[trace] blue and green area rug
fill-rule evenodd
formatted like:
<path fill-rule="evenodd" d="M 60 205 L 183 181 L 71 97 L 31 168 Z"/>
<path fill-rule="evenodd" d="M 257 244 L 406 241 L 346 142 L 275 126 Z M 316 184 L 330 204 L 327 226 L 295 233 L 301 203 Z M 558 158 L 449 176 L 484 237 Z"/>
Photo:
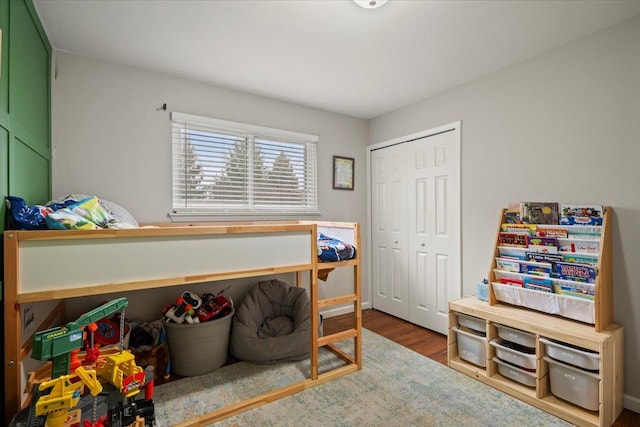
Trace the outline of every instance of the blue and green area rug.
<path fill-rule="evenodd" d="M 365 329 L 363 333 L 363 370 L 356 372 L 218 422 L 214 426 L 296 426 L 466 426 L 532 426 L 549 427 L 570 425 L 562 420 L 436 362 Z M 223 367 L 209 374 L 187 378 L 157 387 L 154 398 L 158 427 L 168 427 L 228 405 L 304 380 L 308 377 L 309 360 L 303 362 L 263 365 L 240 362 Z M 341 364 L 330 352 L 321 349 L 320 366 L 325 370 Z"/>

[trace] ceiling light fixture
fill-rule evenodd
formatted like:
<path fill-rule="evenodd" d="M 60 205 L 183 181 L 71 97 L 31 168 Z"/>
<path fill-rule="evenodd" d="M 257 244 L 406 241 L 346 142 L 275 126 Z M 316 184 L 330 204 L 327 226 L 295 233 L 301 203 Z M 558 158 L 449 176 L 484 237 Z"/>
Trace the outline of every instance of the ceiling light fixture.
<path fill-rule="evenodd" d="M 387 3 L 388 0 L 354 0 L 355 3 L 360 6 L 366 9 L 372 9 L 377 8 Z"/>

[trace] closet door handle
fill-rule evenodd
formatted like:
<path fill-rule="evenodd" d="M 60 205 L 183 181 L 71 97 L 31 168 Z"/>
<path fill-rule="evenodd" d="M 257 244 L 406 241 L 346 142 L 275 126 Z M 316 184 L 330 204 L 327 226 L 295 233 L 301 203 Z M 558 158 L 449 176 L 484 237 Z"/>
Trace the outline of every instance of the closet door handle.
<path fill-rule="evenodd" d="M 394 244 L 398 244 L 398 240 L 394 240 Z"/>
<path fill-rule="evenodd" d="M 425 247 L 426 245 L 424 242 L 420 244 L 421 247 Z"/>

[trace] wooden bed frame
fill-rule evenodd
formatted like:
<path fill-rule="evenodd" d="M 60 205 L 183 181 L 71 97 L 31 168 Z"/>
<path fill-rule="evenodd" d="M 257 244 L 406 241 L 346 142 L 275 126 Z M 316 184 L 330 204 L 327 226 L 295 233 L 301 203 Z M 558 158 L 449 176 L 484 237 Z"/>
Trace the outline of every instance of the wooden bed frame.
<path fill-rule="evenodd" d="M 132 229 L 53 231 L 4 231 L 4 266 L 5 422 L 9 422 L 16 413 L 29 402 L 24 399 L 23 362 L 30 357 L 32 332 L 46 328 L 64 316 L 64 300 L 70 298 L 232 279 L 296 272 L 296 285 L 301 286 L 305 272 L 309 275 L 309 287 L 311 302 L 311 371 L 308 379 L 254 398 L 225 407 L 184 422 L 179 425 L 204 425 L 298 392 L 362 368 L 361 295 L 361 244 L 359 223 L 352 223 L 294 221 L 290 222 L 263 222 L 164 224 Z M 318 296 L 318 273 L 338 267 L 353 267 L 353 292 L 346 295 L 320 300 Z M 346 303 L 353 303 L 353 328 L 328 336 L 318 337 L 319 309 Z M 316 237 L 318 231 L 356 245 L 357 251 L 356 259 L 333 263 L 318 262 Z M 343 366 L 328 372 L 318 373 L 318 350 L 324 345 L 345 362 Z M 44 304 L 47 311 L 26 333 L 22 306 L 31 303 Z M 353 338 L 353 354 L 348 354 L 335 347 L 332 343 Z M 284 250 L 273 250 L 275 246 Z"/>

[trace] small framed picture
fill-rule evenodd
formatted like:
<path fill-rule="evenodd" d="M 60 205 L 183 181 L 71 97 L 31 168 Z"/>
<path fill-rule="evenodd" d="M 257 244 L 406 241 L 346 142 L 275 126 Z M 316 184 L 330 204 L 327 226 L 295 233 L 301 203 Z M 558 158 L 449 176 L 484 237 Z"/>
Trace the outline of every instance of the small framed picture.
<path fill-rule="evenodd" d="M 333 156 L 333 189 L 344 190 L 354 190 L 354 158 L 338 156 Z"/>

